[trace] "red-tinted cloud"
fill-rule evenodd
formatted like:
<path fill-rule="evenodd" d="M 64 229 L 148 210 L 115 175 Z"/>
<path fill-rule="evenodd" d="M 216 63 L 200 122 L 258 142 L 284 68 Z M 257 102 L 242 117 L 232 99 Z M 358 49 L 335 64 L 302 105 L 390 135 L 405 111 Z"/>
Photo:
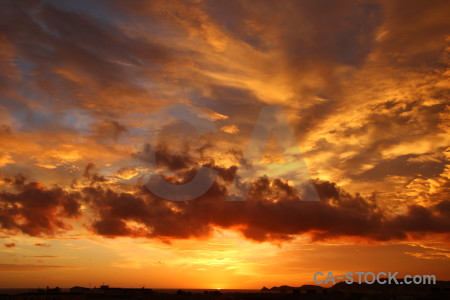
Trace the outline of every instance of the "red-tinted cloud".
<path fill-rule="evenodd" d="M 15 193 L 4 191 L 0 193 L 0 225 L 4 230 L 19 231 L 29 235 L 36 236 L 44 234 L 51 234 L 55 233 L 59 230 L 66 230 L 72 227 L 65 222 L 66 219 L 73 219 L 81 216 L 80 207 L 80 194 L 76 192 L 68 192 L 59 187 L 46 188 L 36 182 L 26 182 L 26 178 L 20 175 L 13 178 L 9 177 L 5 179 L 5 183 L 10 183 L 16 191 Z"/>
<path fill-rule="evenodd" d="M 314 240 L 320 240 L 343 237 L 352 237 L 375 240 L 407 239 L 409 234 L 450 233 L 450 203 L 447 199 L 429 207 L 412 205 L 405 214 L 392 216 L 380 207 L 375 196 L 366 197 L 349 194 L 331 182 L 319 180 L 313 181 L 321 201 L 301 201 L 295 196 L 295 192 L 284 180 L 261 178 L 254 182 L 247 201 L 238 202 L 226 201 L 227 186 L 236 174 L 237 167 L 221 168 L 209 162 L 208 166 L 218 171 L 218 178 L 211 188 L 202 196 L 191 201 L 173 202 L 157 198 L 144 188 L 139 193 L 121 192 L 94 183 L 78 192 L 69 192 L 59 187 L 46 188 L 35 182 L 27 182 L 23 176 L 9 177 L 4 180 L 13 186 L 17 192 L 1 192 L 0 197 L 1 204 L 0 217 L 0 224 L 3 230 L 16 230 L 32 236 L 53 234 L 60 230 L 70 230 L 66 220 L 81 217 L 80 205 L 85 205 L 94 216 L 92 220 L 85 220 L 92 231 L 102 236 L 111 237 L 127 236 L 168 239 L 175 238 L 204 238 L 212 234 L 214 227 L 230 229 L 240 232 L 244 237 L 254 241 L 291 240 L 295 235 L 307 234 Z M 186 182 L 195 175 L 197 168 L 176 169 L 177 179 L 168 176 L 168 181 Z M 162 161 L 166 164 L 174 163 L 170 154 L 161 150 L 159 156 L 169 156 Z M 90 173 L 94 168 L 93 163 L 86 166 L 85 177 L 91 177 Z"/>

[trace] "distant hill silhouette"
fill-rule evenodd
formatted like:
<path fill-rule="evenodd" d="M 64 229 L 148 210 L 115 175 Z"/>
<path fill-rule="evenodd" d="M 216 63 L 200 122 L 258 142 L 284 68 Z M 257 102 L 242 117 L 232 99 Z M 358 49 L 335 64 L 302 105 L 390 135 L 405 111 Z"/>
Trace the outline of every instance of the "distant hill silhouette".
<path fill-rule="evenodd" d="M 351 299 L 446 299 L 450 299 L 450 281 L 437 281 L 436 284 L 404 284 L 403 279 L 398 279 L 399 284 L 383 284 L 375 283 L 371 284 L 363 283 L 357 283 L 348 284 L 344 282 L 339 282 L 332 286 L 327 288 L 315 285 L 303 285 L 299 287 L 294 287 L 286 285 L 272 287 L 272 288 L 263 287 L 260 291 L 266 293 L 277 293 L 288 294 L 292 293 L 316 295 L 314 299 L 347 299 L 347 296 L 351 296 Z"/>
<path fill-rule="evenodd" d="M 296 287 L 285 285 L 270 288 L 264 287 L 259 291 L 207 290 L 192 290 L 158 291 L 146 288 L 115 288 L 103 285 L 99 288 L 88 288 L 74 285 L 70 290 L 55 288 L 40 289 L 13 295 L 0 295 L 0 299 L 28 300 L 33 299 L 51 300 L 92 299 L 104 300 L 111 299 L 150 299 L 154 300 L 185 299 L 218 300 L 222 299 L 247 300 L 276 300 L 281 299 L 292 300 L 296 299 L 309 300 L 378 300 L 391 299 L 416 300 L 427 299 L 446 300 L 450 299 L 450 281 L 439 281 L 432 285 L 408 285 L 404 284 L 392 285 L 347 283 L 341 282 L 327 288 L 315 285 L 304 285 Z"/>
<path fill-rule="evenodd" d="M 284 285 L 277 287 L 273 287 L 269 289 L 265 287 L 262 288 L 261 291 L 286 293 L 293 292 L 297 292 L 295 293 L 302 292 L 308 293 L 319 292 L 323 292 L 324 288 L 325 290 L 326 288 L 320 286 L 312 285 L 303 285 L 299 287 L 293 287 L 285 285 Z"/>

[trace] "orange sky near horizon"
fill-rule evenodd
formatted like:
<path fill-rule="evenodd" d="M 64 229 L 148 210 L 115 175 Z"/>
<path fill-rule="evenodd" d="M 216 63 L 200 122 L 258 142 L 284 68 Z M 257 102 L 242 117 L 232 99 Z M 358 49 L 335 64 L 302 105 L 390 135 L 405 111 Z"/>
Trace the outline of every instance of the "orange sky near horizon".
<path fill-rule="evenodd" d="M 402 275 L 435 274 L 438 280 L 450 280 L 450 104 L 449 99 L 450 5 L 448 1 L 403 0 L 289 1 L 158 1 L 73 1 L 2 1 L 0 13 L 0 222 L 0 288 L 98 286 L 104 283 L 115 287 L 257 289 L 268 286 L 312 284 L 315 272 L 398 272 Z M 262 157 L 249 162 L 243 159 L 262 107 L 281 106 L 302 154 L 282 148 L 272 136 Z M 188 183 L 203 165 L 218 172 L 212 187 L 202 195 L 190 201 L 169 201 L 144 188 L 150 174 L 165 174 L 165 179 L 180 184 Z M 291 179 L 303 171 L 302 158 L 320 201 L 300 201 Z M 217 131 L 190 136 L 194 127 L 177 120 L 177 114 L 196 118 L 217 126 Z M 252 184 L 246 202 L 225 201 L 235 178 L 241 185 Z M 149 164 L 148 148 L 156 151 L 157 169 Z M 258 178 L 245 178 L 246 172 L 258 174 Z"/>

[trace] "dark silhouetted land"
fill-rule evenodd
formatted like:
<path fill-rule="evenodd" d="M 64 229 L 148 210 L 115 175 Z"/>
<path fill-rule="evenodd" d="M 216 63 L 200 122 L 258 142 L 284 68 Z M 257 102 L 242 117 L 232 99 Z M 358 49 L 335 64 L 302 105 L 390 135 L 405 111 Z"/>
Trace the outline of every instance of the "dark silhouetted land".
<path fill-rule="evenodd" d="M 0 295 L 0 299 L 46 300 L 97 299 L 198 299 L 208 300 L 209 299 L 246 299 L 250 300 L 255 299 L 306 299 L 318 300 L 323 299 L 351 300 L 362 299 L 366 300 L 377 299 L 401 299 L 405 300 L 412 299 L 450 299 L 450 281 L 439 281 L 435 284 L 409 285 L 405 285 L 357 284 L 359 283 L 348 284 L 341 282 L 329 288 L 312 285 L 305 285 L 297 287 L 283 286 L 268 288 L 265 287 L 258 291 L 216 290 L 168 290 L 164 291 L 145 288 L 114 288 L 104 285 L 99 288 L 90 288 L 75 286 L 67 290 L 63 290 L 57 287 L 51 288 L 32 290 L 13 295 L 6 294 Z"/>

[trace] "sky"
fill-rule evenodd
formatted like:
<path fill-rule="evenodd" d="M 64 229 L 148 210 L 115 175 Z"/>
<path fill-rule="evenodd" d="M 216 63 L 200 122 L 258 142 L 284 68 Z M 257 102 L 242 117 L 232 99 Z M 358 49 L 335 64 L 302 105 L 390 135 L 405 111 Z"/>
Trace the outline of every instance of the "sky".
<path fill-rule="evenodd" d="M 450 2 L 442 0 L 318 1 L 161 0 L 107 1 L 10 1 L 0 1 L 0 288 L 60 286 L 98 286 L 166 288 L 260 288 L 286 284 L 296 286 L 312 283 L 315 272 L 392 272 L 436 275 L 438 280 L 450 280 L 450 103 L 449 98 Z M 210 182 L 199 180 L 202 191 L 190 199 L 166 199 L 147 186 L 152 178 L 163 179 L 168 185 L 182 187 L 194 182 L 201 170 L 209 170 Z M 236 189 L 249 188 L 244 201 L 229 201 L 228 197 Z M 272 108 L 278 109 L 273 118 L 260 117 Z M 254 132 L 267 132 L 266 140 Z"/>

